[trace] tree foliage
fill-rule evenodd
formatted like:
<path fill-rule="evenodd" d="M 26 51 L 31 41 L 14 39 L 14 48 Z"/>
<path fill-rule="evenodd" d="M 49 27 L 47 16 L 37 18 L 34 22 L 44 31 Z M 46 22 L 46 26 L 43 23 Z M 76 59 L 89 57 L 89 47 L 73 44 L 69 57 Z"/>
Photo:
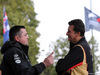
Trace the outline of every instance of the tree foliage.
<path fill-rule="evenodd" d="M 67 39 L 66 37 L 66 39 L 62 37 L 60 37 L 60 38 L 56 40 L 56 42 L 50 44 L 50 47 L 53 49 L 54 53 L 55 65 L 56 63 L 59 59 L 64 57 L 66 54 L 67 56 L 67 54 L 69 51 L 69 43 Z"/>
<path fill-rule="evenodd" d="M 89 43 L 90 46 L 92 50 L 93 60 L 93 65 L 94 69 L 93 69 L 95 74 L 96 70 L 97 72 L 99 67 L 98 66 L 100 63 L 100 55 L 96 55 L 96 52 L 98 52 L 98 44 L 95 39 L 94 36 L 92 36 L 88 43 Z"/>
<path fill-rule="evenodd" d="M 57 75 L 55 70 L 55 66 L 57 62 L 59 59 L 64 57 L 69 51 L 69 43 L 67 39 L 66 37 L 66 39 L 62 37 L 60 37 L 60 38 L 55 41 L 57 42 L 52 42 L 49 47 L 51 49 L 54 51 L 54 64 L 46 69 L 45 70 L 42 74 L 43 75 Z M 49 54 L 48 52 L 47 55 Z"/>
<path fill-rule="evenodd" d="M 52 66 L 46 68 L 41 75 L 57 75 L 56 71 L 55 73 L 55 68 L 52 64 Z"/>
<path fill-rule="evenodd" d="M 36 58 L 37 60 L 36 56 L 38 53 L 39 49 L 38 45 L 40 44 L 35 40 L 39 37 L 40 34 L 36 31 L 36 27 L 38 27 L 38 25 L 39 21 L 37 20 L 36 19 L 36 15 L 37 15 L 34 10 L 34 5 L 32 1 L 30 0 L 0 0 L 0 46 L 4 45 L 3 44 L 3 7 L 5 7 L 8 18 L 9 23 L 10 27 L 14 26 L 15 25 L 21 25 L 25 26 L 29 36 L 29 47 L 30 45 L 29 52 L 29 56 L 32 63 L 35 64 L 36 62 Z"/>

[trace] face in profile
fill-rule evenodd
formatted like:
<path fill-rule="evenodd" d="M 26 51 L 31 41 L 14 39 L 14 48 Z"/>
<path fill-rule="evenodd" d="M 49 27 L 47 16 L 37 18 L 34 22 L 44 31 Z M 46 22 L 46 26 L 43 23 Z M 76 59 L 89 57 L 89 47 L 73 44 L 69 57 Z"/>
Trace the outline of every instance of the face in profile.
<path fill-rule="evenodd" d="M 29 39 L 26 29 L 22 28 L 21 30 L 20 28 L 21 35 L 19 36 L 17 36 L 16 42 L 17 41 L 24 45 L 28 45 L 28 39 Z"/>
<path fill-rule="evenodd" d="M 77 43 L 76 42 L 77 33 L 75 33 L 74 28 L 73 24 L 72 26 L 71 24 L 68 28 L 68 30 L 66 34 L 68 36 L 68 40 L 73 43 Z"/>

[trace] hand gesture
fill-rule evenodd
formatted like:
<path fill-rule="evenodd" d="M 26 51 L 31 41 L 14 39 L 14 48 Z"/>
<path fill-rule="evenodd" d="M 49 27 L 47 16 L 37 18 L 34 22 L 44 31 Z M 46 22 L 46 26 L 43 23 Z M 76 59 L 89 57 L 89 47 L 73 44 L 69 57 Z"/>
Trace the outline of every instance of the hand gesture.
<path fill-rule="evenodd" d="M 53 52 L 46 58 L 45 59 L 43 62 L 45 65 L 47 67 L 53 64 L 54 63 L 54 59 L 52 55 L 53 55 L 54 52 Z"/>

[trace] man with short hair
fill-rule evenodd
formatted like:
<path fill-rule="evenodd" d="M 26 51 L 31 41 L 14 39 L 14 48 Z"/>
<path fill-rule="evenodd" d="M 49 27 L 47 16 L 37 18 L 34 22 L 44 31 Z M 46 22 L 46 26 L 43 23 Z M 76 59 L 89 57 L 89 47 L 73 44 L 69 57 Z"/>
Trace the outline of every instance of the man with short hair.
<path fill-rule="evenodd" d="M 10 30 L 9 35 L 10 39 L 11 40 L 6 42 L 6 44 L 5 42 L 1 49 L 1 53 L 3 54 L 3 59 L 1 65 L 2 75 L 38 75 L 42 73 L 44 69 L 52 64 L 53 64 L 54 60 L 52 54 L 54 53 L 52 52 L 47 58 L 46 57 L 44 61 L 40 63 L 33 66 L 31 64 L 29 60 L 28 53 L 28 47 L 29 49 L 28 42 L 28 38 L 29 40 L 28 34 L 24 26 L 13 26 Z"/>
<path fill-rule="evenodd" d="M 85 27 L 83 22 L 81 21 L 83 20 L 77 19 L 73 19 L 75 20 L 71 20 L 68 24 L 69 24 L 68 31 L 66 34 L 68 37 L 69 42 L 70 40 L 70 50 L 68 54 L 62 59 L 58 59 L 60 60 L 58 61 L 56 67 L 56 71 L 58 75 L 93 75 L 93 66 L 92 55 L 90 47 L 86 40 L 84 36 L 85 31 Z"/>

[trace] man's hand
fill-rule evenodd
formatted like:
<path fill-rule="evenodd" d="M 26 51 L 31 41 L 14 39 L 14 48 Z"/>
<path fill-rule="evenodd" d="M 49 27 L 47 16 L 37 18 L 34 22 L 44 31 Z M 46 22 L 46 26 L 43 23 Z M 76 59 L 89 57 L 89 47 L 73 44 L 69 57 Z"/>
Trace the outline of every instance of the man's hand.
<path fill-rule="evenodd" d="M 0 75 L 2 75 L 1 69 L 0 71 Z"/>
<path fill-rule="evenodd" d="M 53 55 L 54 52 L 53 52 L 46 58 L 45 59 L 43 62 L 45 65 L 47 67 L 53 64 L 54 63 L 54 59 L 52 55 Z"/>

